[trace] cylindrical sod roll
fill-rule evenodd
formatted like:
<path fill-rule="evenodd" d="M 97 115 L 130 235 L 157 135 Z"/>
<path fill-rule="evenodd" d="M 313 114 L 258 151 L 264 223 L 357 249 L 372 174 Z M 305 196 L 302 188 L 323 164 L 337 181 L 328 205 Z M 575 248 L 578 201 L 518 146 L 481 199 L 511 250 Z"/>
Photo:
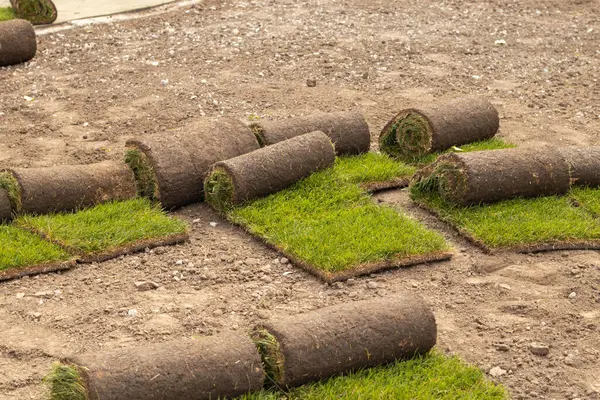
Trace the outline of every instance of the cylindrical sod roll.
<path fill-rule="evenodd" d="M 4 189 L 0 188 L 0 224 L 1 222 L 10 220 L 12 215 L 12 208 L 7 191 Z"/>
<path fill-rule="evenodd" d="M 316 131 L 320 131 L 328 135 L 335 146 L 335 150 L 338 155 L 350 155 L 363 153 L 369 151 L 371 138 L 369 128 L 362 114 L 358 111 L 345 111 L 347 112 L 320 113 L 302 117 L 298 117 L 275 121 L 263 121 L 250 125 L 262 146 L 266 146 L 274 144 L 297 136 Z"/>
<path fill-rule="evenodd" d="M 341 373 L 392 362 L 398 359 L 409 358 L 428 351 L 435 345 L 437 331 L 434 315 L 420 297 L 406 294 L 392 297 L 347 303 L 266 323 L 256 328 L 253 337 L 261 351 L 267 375 L 283 388 L 297 386 Z"/>
<path fill-rule="evenodd" d="M 559 148 L 559 151 L 565 159 L 568 165 L 571 178 L 571 184 L 579 186 L 597 187 L 600 186 L 600 147 L 589 147 L 583 148 L 567 147 L 565 148 Z"/>
<path fill-rule="evenodd" d="M 57 17 L 57 10 L 55 5 L 52 0 L 10 0 L 11 4 L 15 11 L 16 16 L 19 18 L 25 19 L 29 21 L 34 25 L 49 24 L 53 23 Z"/>
<path fill-rule="evenodd" d="M 29 168 L 14 168 L 9 171 L 17 182 L 20 194 L 18 199 L 14 202 L 19 213 L 34 214 L 43 214 L 62 211 L 71 211 L 114 200 L 126 200 L 136 196 L 135 183 L 133 174 L 127 165 L 110 161 L 105 161 L 97 163 L 84 165 L 64 165 L 51 167 Z"/>
<path fill-rule="evenodd" d="M 452 147 L 491 138 L 496 134 L 499 128 L 499 118 L 498 113 L 494 106 L 485 99 L 472 97 L 465 97 L 446 102 L 435 103 L 421 108 L 411 108 L 400 111 L 392 120 L 387 123 L 380 134 L 379 140 L 380 150 L 388 154 L 410 161 L 417 160 L 425 155 L 438 151 L 442 151 Z"/>
<path fill-rule="evenodd" d="M 28 21 L 17 19 L 3 22 L 0 22 L 0 66 L 4 66 L 22 63 L 31 59 L 35 56 L 37 49 L 36 35 L 33 26 Z"/>
<path fill-rule="evenodd" d="M 203 180 L 210 166 L 216 162 L 232 158 L 259 149 L 259 145 L 251 130 L 241 122 L 229 119 L 200 119 L 186 126 L 164 134 L 139 138 L 126 142 L 129 149 L 126 160 L 135 173 L 139 194 L 160 201 L 164 208 L 169 209 L 203 201 Z"/>
<path fill-rule="evenodd" d="M 106 351 L 74 357 L 68 362 L 77 374 L 86 399 L 91 400 L 196 400 L 226 398 L 232 398 L 248 392 L 261 389 L 264 383 L 264 372 L 259 354 L 253 341 L 245 333 L 229 332 L 217 336 L 161 343 L 142 347 Z M 62 384 L 66 380 L 56 374 L 69 372 L 65 367 L 64 372 L 56 371 L 45 379 L 53 386 Z"/>
<path fill-rule="evenodd" d="M 216 163 L 212 166 L 204 182 L 206 200 L 217 209 L 224 210 L 235 204 L 239 204 L 251 199 L 267 195 L 283 189 L 312 173 L 332 166 L 335 160 L 335 152 L 329 137 L 322 132 L 312 132 L 307 134 L 295 137 L 255 151 L 227 160 Z"/>
<path fill-rule="evenodd" d="M 526 198 L 562 194 L 566 193 L 570 187 L 569 167 L 557 149 L 548 146 L 540 148 L 518 148 L 462 153 L 452 153 L 439 157 L 435 164 L 428 168 L 429 175 L 418 174 L 420 181 L 414 184 L 419 185 L 427 181 L 432 182 L 437 181 L 437 186 L 442 197 L 446 202 L 463 206 L 475 205 L 482 203 L 490 203 L 518 197 Z"/>

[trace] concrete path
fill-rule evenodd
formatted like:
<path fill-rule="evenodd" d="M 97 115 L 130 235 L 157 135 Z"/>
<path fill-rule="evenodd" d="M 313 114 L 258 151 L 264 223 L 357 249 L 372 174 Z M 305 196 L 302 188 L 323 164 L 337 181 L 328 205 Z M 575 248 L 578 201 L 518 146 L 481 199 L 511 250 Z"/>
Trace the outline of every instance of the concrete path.
<path fill-rule="evenodd" d="M 59 23 L 73 20 L 114 14 L 157 6 L 173 2 L 175 0 L 53 0 L 58 10 L 58 17 L 55 23 Z M 10 6 L 10 0 L 0 0 L 0 7 Z"/>

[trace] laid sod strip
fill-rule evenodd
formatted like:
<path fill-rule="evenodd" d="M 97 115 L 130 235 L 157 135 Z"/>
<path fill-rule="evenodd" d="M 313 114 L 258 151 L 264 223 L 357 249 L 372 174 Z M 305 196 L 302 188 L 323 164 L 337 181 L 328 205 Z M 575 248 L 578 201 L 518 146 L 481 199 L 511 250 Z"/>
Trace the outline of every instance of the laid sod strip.
<path fill-rule="evenodd" d="M 394 159 L 385 154 L 372 153 L 370 152 L 356 156 L 348 156 L 336 159 L 336 166 L 334 170 L 335 178 L 340 181 L 359 185 L 368 192 L 372 192 L 394 188 L 405 187 L 410 181 L 410 177 L 415 173 L 416 168 Z"/>
<path fill-rule="evenodd" d="M 63 214 L 32 216 L 22 216 L 15 221 L 16 225 L 36 233 L 49 240 L 62 246 L 78 257 L 80 261 L 86 262 L 101 261 L 148 248 L 183 242 L 188 239 L 187 227 L 184 222 L 168 216 L 157 206 L 152 204 L 146 199 L 136 199 L 127 201 L 107 203 L 72 214 Z"/>
<path fill-rule="evenodd" d="M 0 281 L 30 275 L 67 269 L 74 265 L 73 257 L 57 245 L 48 242 L 35 235 L 11 225 L 0 225 Z"/>
<path fill-rule="evenodd" d="M 159 201 L 166 210 L 202 201 L 203 197 L 203 180 L 211 165 L 217 162 L 235 157 L 258 149 L 259 145 L 252 131 L 242 123 L 238 121 L 223 118 L 221 119 L 199 119 L 165 134 L 143 137 L 127 141 L 129 151 L 126 160 L 135 173 L 139 192 Z"/>
<path fill-rule="evenodd" d="M 218 210 L 226 211 L 238 204 L 279 191 L 306 177 L 315 172 L 332 166 L 335 160 L 335 154 L 333 146 L 328 136 L 321 132 L 313 132 L 283 141 L 234 158 L 216 163 L 211 168 L 204 183 L 206 201 Z"/>
<path fill-rule="evenodd" d="M 476 367 L 465 363 L 457 357 L 448 357 L 435 351 L 407 360 L 397 361 L 389 365 L 367 369 L 296 388 L 287 392 L 265 391 L 251 393 L 238 398 L 237 400 L 336 400 L 340 399 L 355 400 L 379 399 L 418 400 L 458 399 L 507 400 L 509 396 L 502 386 L 496 385 L 487 379 L 482 371 Z"/>
<path fill-rule="evenodd" d="M 419 159 L 428 154 L 445 150 L 455 146 L 491 138 L 497 133 L 499 126 L 499 118 L 497 110 L 486 99 L 471 97 L 465 97 L 446 102 L 437 102 L 421 108 L 411 108 L 400 111 L 394 118 L 387 123 L 380 134 L 379 141 L 381 151 L 411 162 Z"/>
<path fill-rule="evenodd" d="M 341 158 L 334 167 L 314 174 L 289 188 L 269 196 L 232 209 L 226 215 L 228 219 L 264 241 L 268 245 L 282 252 L 297 265 L 330 282 L 387 268 L 411 265 L 450 258 L 449 248 L 440 234 L 427 229 L 417 221 L 389 207 L 375 205 L 368 194 L 359 187 L 359 182 L 351 183 L 341 177 L 345 168 L 346 158 Z"/>
<path fill-rule="evenodd" d="M 10 199 L 6 190 L 0 187 L 0 223 L 6 222 L 12 218 L 12 208 L 11 204 Z"/>
<path fill-rule="evenodd" d="M 556 149 L 551 147 L 518 148 L 465 153 L 450 153 L 439 157 L 435 163 L 418 172 L 413 179 L 413 191 L 437 191 L 447 203 L 463 206 L 490 203 L 502 200 L 520 197 L 526 198 L 567 193 L 570 187 L 569 169 L 564 159 Z"/>
<path fill-rule="evenodd" d="M 288 388 L 329 377 L 337 374 L 375 366 L 410 357 L 429 351 L 436 343 L 437 328 L 434 316 L 421 298 L 410 293 L 391 297 L 341 304 L 311 312 L 264 323 L 257 328 L 258 346 L 262 353 L 267 375 L 281 388 Z M 267 331 L 271 338 L 260 332 Z"/>
<path fill-rule="evenodd" d="M 473 243 L 492 253 L 505 251 L 530 252 L 569 249 L 600 249 L 600 220 L 583 207 L 573 206 L 573 200 L 567 196 L 552 196 L 529 199 L 513 199 L 487 205 L 464 207 L 449 205 L 435 192 L 421 192 L 412 190 L 410 195 L 417 203 L 437 214 L 441 219 L 448 222 Z"/>
<path fill-rule="evenodd" d="M 15 211 L 20 214 L 44 214 L 63 211 L 72 211 L 110 201 L 131 199 L 136 196 L 135 180 L 132 172 L 126 164 L 108 161 L 84 165 L 65 165 L 52 167 L 32 168 L 14 168 L 5 172 L 11 173 L 18 186 L 18 198 Z"/>
<path fill-rule="evenodd" d="M 576 187 L 570 190 L 569 196 L 578 206 L 583 208 L 597 217 L 600 217 L 600 190 L 587 187 L 579 188 L 581 187 Z"/>
<path fill-rule="evenodd" d="M 347 112 L 320 113 L 302 117 L 298 117 L 274 121 L 262 121 L 253 123 L 250 126 L 261 144 L 268 146 L 297 136 L 316 131 L 321 131 L 328 135 L 335 146 L 336 154 L 341 155 L 350 155 L 363 153 L 369 151 L 370 143 L 370 131 L 365 119 L 359 111 L 345 111 Z"/>
<path fill-rule="evenodd" d="M 255 346 L 246 333 L 226 332 L 215 336 L 196 339 L 183 340 L 81 355 L 70 358 L 67 363 L 54 368 L 45 380 L 50 386 L 51 393 L 74 393 L 74 397 L 65 397 L 53 396 L 51 400 L 79 399 L 81 388 L 86 389 L 84 395 L 86 400 L 177 399 L 208 399 L 229 398 L 262 388 L 264 384 L 264 373 L 259 355 Z M 56 368 L 67 369 L 68 373 L 65 379 L 65 373 L 56 374 Z"/>
<path fill-rule="evenodd" d="M 48 24 L 53 23 L 57 17 L 57 8 L 51 0 L 9 0 L 15 11 L 15 15 L 19 18 L 30 21 L 33 25 Z"/>
<path fill-rule="evenodd" d="M 59 363 L 55 363 L 52 367 L 51 372 L 42 381 L 50 387 L 50 400 L 87 400 L 86 396 L 87 390 L 84 385 L 79 368 L 72 365 L 67 365 Z"/>
<path fill-rule="evenodd" d="M 561 147 L 558 150 L 562 156 L 566 161 L 569 168 L 569 172 L 572 185 L 595 187 L 600 187 L 600 147 L 588 147 L 584 148 L 570 147 Z"/>
<path fill-rule="evenodd" d="M 0 67 L 5 66 L 22 63 L 30 60 L 35 56 L 37 49 L 36 35 L 33 26 L 28 21 L 17 19 L 8 21 L 0 22 Z"/>
<path fill-rule="evenodd" d="M 0 22 L 5 21 L 11 20 L 15 18 L 14 9 L 11 7 L 0 7 Z"/>

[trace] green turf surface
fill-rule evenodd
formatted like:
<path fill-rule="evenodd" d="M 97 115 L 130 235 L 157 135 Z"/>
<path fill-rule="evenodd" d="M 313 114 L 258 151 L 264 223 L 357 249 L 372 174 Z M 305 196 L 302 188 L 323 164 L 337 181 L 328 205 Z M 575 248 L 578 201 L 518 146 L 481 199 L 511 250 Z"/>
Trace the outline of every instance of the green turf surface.
<path fill-rule="evenodd" d="M 484 373 L 476 367 L 468 365 L 456 357 L 449 357 L 433 352 L 428 355 L 417 357 L 411 360 L 401 361 L 385 366 L 362 370 L 345 376 L 341 376 L 293 389 L 288 392 L 262 391 L 241 396 L 237 400 L 326 400 L 333 399 L 356 400 L 386 399 L 405 400 L 471 399 L 486 400 L 495 400 L 508 399 L 508 395 L 503 388 L 486 379 Z"/>
<path fill-rule="evenodd" d="M 406 166 L 392 161 L 387 156 L 367 155 L 337 159 L 334 167 L 314 174 L 285 190 L 228 211 L 228 218 L 293 257 L 327 273 L 337 273 L 361 265 L 448 251 L 448 247 L 441 235 L 427 229 L 417 221 L 386 206 L 379 206 L 372 202 L 370 196 L 357 185 L 367 181 L 393 177 L 406 172 Z"/>
<path fill-rule="evenodd" d="M 436 191 L 424 192 L 412 187 L 410 196 L 416 201 L 432 209 L 444 220 L 448 221 L 472 239 L 490 249 L 530 246 L 559 242 L 568 243 L 577 243 L 600 240 L 600 220 L 589 211 L 600 205 L 600 190 L 574 189 L 568 196 L 552 196 L 529 199 L 513 199 L 491 204 L 466 207 L 453 206 L 445 203 Z M 582 206 L 578 207 L 573 202 L 574 197 L 578 199 Z"/>
<path fill-rule="evenodd" d="M 12 7 L 0 7 L 0 21 L 4 21 L 14 19 L 15 17 L 14 11 Z"/>
<path fill-rule="evenodd" d="M 80 372 L 73 366 L 62 364 L 57 362 L 53 365 L 50 373 L 44 377 L 43 381 L 48 387 L 50 391 L 50 400 L 85 400 L 88 398 L 86 389 L 82 380 Z"/>
<path fill-rule="evenodd" d="M 59 247 L 51 243 L 45 241 L 35 235 L 11 225 L 0 225 L 0 271 L 16 268 L 21 268 L 30 266 L 67 260 L 71 258 L 69 254 Z"/>
<path fill-rule="evenodd" d="M 600 217 L 600 189 L 586 188 L 572 188 L 570 194 L 571 198 L 575 201 L 575 203 L 584 208 L 597 217 Z"/>
<path fill-rule="evenodd" d="M 167 216 L 162 210 L 145 199 L 135 199 L 127 201 L 106 203 L 74 213 L 20 217 L 14 222 L 19 226 L 38 232 L 49 240 L 54 241 L 77 253 L 94 253 L 114 250 L 141 241 L 186 233 L 187 225 L 182 221 Z"/>

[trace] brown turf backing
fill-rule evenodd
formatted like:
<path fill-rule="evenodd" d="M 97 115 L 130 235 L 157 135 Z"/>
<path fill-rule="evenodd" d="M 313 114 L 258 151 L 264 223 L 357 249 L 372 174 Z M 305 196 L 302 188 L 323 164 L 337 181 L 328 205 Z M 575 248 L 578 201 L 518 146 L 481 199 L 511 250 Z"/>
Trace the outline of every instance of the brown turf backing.
<path fill-rule="evenodd" d="M 73 260 L 68 261 L 45 263 L 34 265 L 18 268 L 13 268 L 1 271 L 0 272 L 0 281 L 1 281 L 19 278 L 26 276 L 41 274 L 46 273 L 55 272 L 69 269 L 75 266 L 76 262 Z"/>
<path fill-rule="evenodd" d="M 226 332 L 216 336 L 154 344 L 138 347 L 114 350 L 76 356 L 69 361 L 80 367 L 87 387 L 89 400 L 121 399 L 136 400 L 172 400 L 232 398 L 248 392 L 261 389 L 264 382 L 264 373 L 260 357 L 254 344 L 246 333 L 240 332 Z"/>
<path fill-rule="evenodd" d="M 278 340 L 283 361 L 283 373 L 278 383 L 283 388 L 294 387 L 342 373 L 375 366 L 391 362 L 397 359 L 409 358 L 429 350 L 435 345 L 437 332 L 435 317 L 422 298 L 412 293 L 385 298 L 346 303 L 303 314 L 286 317 L 260 325 L 257 329 L 265 329 Z"/>
<path fill-rule="evenodd" d="M 27 21 L 19 19 L 0 22 L 0 66 L 4 66 L 22 63 L 31 59 L 35 56 L 37 49 L 36 35 L 33 26 Z"/>
<path fill-rule="evenodd" d="M 559 148 L 559 151 L 565 159 L 569 167 L 571 182 L 573 185 L 582 186 L 596 187 L 600 186 L 600 147 L 587 147 L 585 148 L 569 147 Z"/>
<path fill-rule="evenodd" d="M 111 161 L 105 161 L 99 163 L 83 165 L 66 165 L 50 167 L 32 168 L 15 168 L 11 170 L 21 189 L 21 209 L 17 212 L 29 214 L 44 214 L 54 212 L 71 211 L 114 200 L 126 200 L 136 197 L 136 187 L 132 171 L 125 164 Z"/>
<path fill-rule="evenodd" d="M 465 153 L 451 153 L 442 156 L 436 161 L 436 165 L 450 165 L 455 173 L 444 173 L 443 178 L 448 180 L 442 187 L 441 195 L 448 202 L 463 206 L 494 202 L 519 197 L 527 198 L 560 194 L 566 193 L 570 188 L 570 178 L 567 164 L 559 152 L 554 148 L 546 146 L 538 148 L 516 148 Z"/>
<path fill-rule="evenodd" d="M 158 187 L 158 198 L 165 210 L 203 201 L 203 180 L 211 165 L 217 162 L 235 157 L 259 149 L 259 145 L 252 131 L 245 125 L 239 121 L 228 119 L 207 119 L 196 120 L 185 126 L 164 134 L 138 138 L 127 141 L 127 145 L 144 153 L 152 165 Z"/>
<path fill-rule="evenodd" d="M 370 145 L 370 130 L 362 114 L 358 111 L 344 111 L 346 112 L 322 113 L 274 121 L 263 121 L 252 124 L 264 144 L 268 146 L 297 136 L 316 131 L 320 131 L 328 135 L 335 146 L 336 154 L 341 155 L 350 155 L 363 153 L 369 151 Z"/>
<path fill-rule="evenodd" d="M 233 183 L 233 204 L 239 204 L 251 199 L 267 195 L 283 189 L 315 172 L 332 166 L 335 161 L 335 152 L 329 137 L 322 132 L 310 132 L 234 158 L 216 163 L 212 168 L 224 171 L 229 175 Z"/>
<path fill-rule="evenodd" d="M 10 201 L 6 190 L 4 189 L 0 189 L 0 223 L 10 220 L 12 216 L 12 209 Z"/>

